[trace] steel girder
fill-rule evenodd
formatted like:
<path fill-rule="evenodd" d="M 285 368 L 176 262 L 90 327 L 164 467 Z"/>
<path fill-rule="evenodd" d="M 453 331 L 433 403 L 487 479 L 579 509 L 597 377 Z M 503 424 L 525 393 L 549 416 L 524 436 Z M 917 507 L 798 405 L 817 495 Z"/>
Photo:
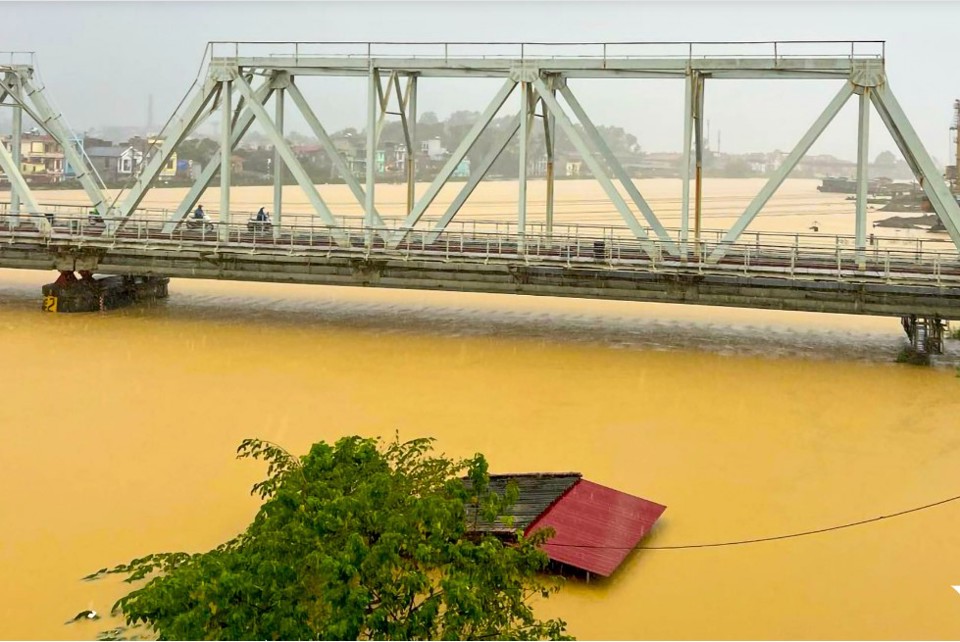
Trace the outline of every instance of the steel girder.
<path fill-rule="evenodd" d="M 367 228 L 372 228 L 375 222 L 373 213 L 375 206 L 376 149 L 379 136 L 379 128 L 377 122 L 377 96 L 380 89 L 379 74 L 375 67 L 370 66 L 368 76 L 367 119 L 366 126 L 367 142 L 365 171 L 366 175 L 364 213 L 364 223 Z M 368 245 L 372 242 L 372 236 L 368 233 L 365 240 Z"/>
<path fill-rule="evenodd" d="M 522 115 L 519 111 L 498 142 L 488 153 L 475 170 L 471 167 L 471 176 L 452 201 L 445 212 L 432 229 L 427 238 L 427 243 L 433 243 L 446 228 L 449 223 L 454 217 L 485 176 L 491 167 L 502 154 L 521 127 Z"/>
<path fill-rule="evenodd" d="M 594 156 L 593 151 L 577 129 L 550 90 L 541 78 L 536 78 L 533 83 L 540 96 L 556 119 L 556 123 L 574 145 L 583 160 L 615 206 L 630 229 L 641 242 L 641 246 L 648 255 L 655 257 L 657 253 L 653 245 L 649 243 L 649 237 L 624 200 L 601 165 Z"/>
<path fill-rule="evenodd" d="M 804 57 L 684 57 L 585 58 L 560 57 L 546 58 L 523 58 L 523 65 L 541 70 L 545 74 L 556 74 L 571 78 L 611 78 L 622 77 L 645 78 L 684 78 L 690 68 L 714 78 L 748 79 L 757 78 L 792 78 L 847 79 L 859 62 L 883 62 L 868 56 Z M 331 57 L 255 56 L 251 57 L 214 57 L 213 63 L 232 67 L 257 68 L 272 71 L 286 71 L 295 75 L 367 76 L 370 69 L 390 69 L 426 77 L 506 77 L 519 61 L 515 58 L 501 57 Z"/>
<path fill-rule="evenodd" d="M 400 228 L 387 243 L 389 247 L 394 248 L 398 246 L 407 234 L 417 223 L 434 200 L 460 163 L 470 150 L 512 92 L 517 83 L 514 79 L 507 79 L 491 102 L 469 131 L 435 178 L 417 204 L 404 220 Z"/>
<path fill-rule="evenodd" d="M 790 153 L 722 239 L 721 244 L 709 257 L 710 261 L 719 261 L 726 253 L 730 245 L 735 243 L 744 230 L 748 227 L 766 203 L 836 115 L 854 92 L 854 85 L 847 81 L 808 130 Z"/>
<path fill-rule="evenodd" d="M 247 101 L 247 107 L 253 114 L 255 119 L 263 128 L 265 134 L 279 151 L 284 160 L 297 182 L 312 204 L 316 213 L 324 223 L 332 228 L 331 233 L 340 245 L 349 245 L 349 240 L 343 232 L 337 230 L 337 223 L 332 213 L 288 144 L 278 130 L 261 103 L 257 101 L 253 90 L 242 77 L 238 76 L 232 82 Z"/>
<path fill-rule="evenodd" d="M 33 224 L 42 232 L 50 231 L 50 225 L 46 218 L 38 215 L 42 213 L 20 170 L 19 164 L 6 149 L 4 145 L 0 144 L 0 166 L 11 182 L 12 192 L 17 193 L 25 203 L 28 213 L 33 215 Z"/>
<path fill-rule="evenodd" d="M 546 170 L 545 174 L 546 186 L 545 221 L 546 234 L 548 239 L 552 238 L 554 215 L 554 203 L 555 139 L 556 128 L 555 123 L 555 117 L 547 108 L 545 103 L 541 100 L 541 113 L 544 135 L 544 141 L 546 156 Z M 550 77 L 547 84 L 553 96 L 555 97 L 554 77 Z"/>
<path fill-rule="evenodd" d="M 222 241 L 229 241 L 230 205 L 230 191 L 232 175 L 232 158 L 225 154 L 220 167 L 220 186 L 219 235 Z M 232 110 L 231 106 L 234 80 L 224 79 L 221 84 L 221 109 L 220 146 L 223 151 L 231 148 Z M 254 108 L 255 99 L 252 88 L 249 93 L 244 93 L 239 83 L 245 83 L 239 74 L 236 81 L 241 94 L 250 104 L 250 108 Z M 254 115 L 258 115 L 254 109 Z"/>
<path fill-rule="evenodd" d="M 921 185 L 932 206 L 947 230 L 956 247 L 960 250 L 960 208 L 942 177 L 937 171 L 933 162 L 893 94 L 888 83 L 884 82 L 871 89 L 869 95 L 881 118 Z"/>
<path fill-rule="evenodd" d="M 552 164 L 556 129 L 562 129 L 648 253 L 659 252 L 627 204 L 631 199 L 666 251 L 684 256 L 689 234 L 691 146 L 701 136 L 703 78 L 844 78 L 845 86 L 727 233 L 710 259 L 719 260 L 758 213 L 854 90 L 861 93 L 858 152 L 856 247 L 861 254 L 865 246 L 866 222 L 865 207 L 868 105 L 873 102 L 956 244 L 960 248 L 960 211 L 883 79 L 883 60 L 852 56 L 831 58 L 557 58 L 405 58 L 401 57 L 213 58 L 210 78 L 179 119 L 163 132 L 164 141 L 119 209 L 121 222 L 134 212 L 176 146 L 201 121 L 211 100 L 222 113 L 221 155 L 205 169 L 164 230 L 172 230 L 192 208 L 221 167 L 222 213 L 229 215 L 230 152 L 254 120 L 261 122 L 275 148 L 274 203 L 277 230 L 282 220 L 281 158 L 288 167 L 325 224 L 336 227 L 335 219 L 283 137 L 284 94 L 288 91 L 363 209 L 369 239 L 378 227 L 388 246 L 395 247 L 415 227 L 519 81 L 522 85 L 522 112 L 490 153 L 479 164 L 428 235 L 433 240 L 445 229 L 519 130 L 521 162 L 517 215 L 521 238 L 526 229 L 526 176 L 528 145 L 536 103 L 541 102 L 547 153 L 547 230 L 552 229 L 553 199 Z M 683 193 L 679 245 L 671 238 L 585 112 L 566 80 L 580 78 L 685 78 Z M 419 77 L 496 77 L 509 79 L 419 200 L 414 199 L 417 81 Z M 293 81 L 293 76 L 366 76 L 368 84 L 366 186 L 355 178 Z M 408 151 L 406 218 L 397 230 L 384 230 L 384 222 L 375 206 L 376 147 L 387 114 L 399 115 Z M 21 95 L 23 110 L 57 138 L 63 137 L 63 123 L 29 81 L 34 112 Z M 93 181 L 76 150 L 65 143 L 65 154 L 76 167 L 91 199 L 103 193 L 89 188 Z M 269 76 L 273 86 L 253 91 L 245 74 Z M 275 120 L 271 120 L 263 106 L 277 92 Z M 400 107 L 398 114 L 387 110 L 394 94 Z M 630 198 L 625 200 L 614 185 L 618 179 Z M 406 93 L 401 90 L 400 76 L 408 76 Z M 283 88 L 274 83 L 281 75 L 287 79 Z M 107 208 L 102 199 L 95 204 L 101 212 Z M 15 158 L 5 158 L 6 165 L 16 167 Z M 390 70 L 385 88 L 379 79 Z M 563 93 L 565 105 L 560 104 L 555 92 Z M 0 93 L 12 94 L 0 83 Z"/>
<path fill-rule="evenodd" d="M 0 84 L 0 91 L 3 91 L 4 99 L 11 98 L 14 104 L 13 129 L 13 138 L 19 141 L 22 137 L 22 114 L 24 113 L 52 137 L 63 149 L 66 162 L 75 168 L 77 178 L 90 199 L 93 206 L 102 217 L 106 213 L 107 203 L 102 184 L 98 184 L 99 178 L 87 164 L 85 156 L 81 156 L 74 147 L 72 134 L 62 121 L 62 116 L 55 112 L 43 93 L 43 89 L 35 86 L 32 81 L 33 68 L 24 66 L 12 66 L 5 69 L 5 79 Z M 16 182 L 11 175 L 11 185 L 22 183 L 21 187 L 12 191 L 16 196 L 12 209 L 16 215 L 20 199 L 28 200 L 35 204 L 35 200 L 30 194 L 25 180 Z M 19 144 L 11 156 L 12 167 L 17 175 L 21 174 Z M 97 183 L 92 178 L 97 177 Z"/>
<path fill-rule="evenodd" d="M 58 142 L 63 151 L 65 159 L 75 170 L 77 178 L 90 199 L 93 207 L 104 218 L 107 214 L 107 201 L 102 184 L 98 184 L 100 178 L 91 169 L 86 158 L 75 149 L 70 131 L 62 121 L 62 115 L 53 109 L 43 92 L 42 88 L 36 86 L 32 81 L 32 73 L 18 75 L 22 93 L 20 97 L 13 97 L 24 107 L 29 100 L 35 108 L 35 114 L 31 112 L 31 117 Z"/>
<path fill-rule="evenodd" d="M 567 84 L 560 85 L 560 91 L 567 103 L 578 119 L 587 137 L 600 153 L 615 176 L 625 189 L 647 222 L 664 244 L 668 251 L 674 254 L 678 254 L 678 249 L 673 240 L 641 194 L 632 180 L 586 113 Z"/>
<path fill-rule="evenodd" d="M 527 225 L 526 221 L 527 205 L 527 185 L 528 151 L 532 129 L 534 109 L 532 88 L 529 82 L 521 81 L 520 85 L 521 89 L 520 94 L 521 110 L 518 163 L 518 216 L 517 221 L 518 241 L 518 249 L 523 252 Z"/>
<path fill-rule="evenodd" d="M 684 81 L 684 113 L 683 154 L 682 159 L 681 178 L 682 184 L 680 221 L 681 219 L 680 232 L 681 255 L 687 256 L 687 243 L 689 231 L 689 210 L 691 155 L 692 136 L 694 115 L 694 88 L 699 78 L 691 70 Z"/>
<path fill-rule="evenodd" d="M 273 160 L 273 185 L 274 189 L 273 200 L 273 213 L 274 217 L 273 232 L 275 239 L 279 236 L 280 228 L 282 221 L 282 203 L 283 185 L 282 181 L 283 175 L 281 164 L 282 159 L 279 149 L 275 148 Z M 274 97 L 275 103 L 275 120 L 278 131 L 282 136 L 284 132 L 285 104 L 285 93 L 290 84 L 287 76 L 285 86 L 276 88 Z"/>
<path fill-rule="evenodd" d="M 704 143 L 703 138 L 705 79 L 702 74 L 696 74 L 693 78 L 693 111 L 691 115 L 693 120 L 694 166 L 695 191 L 694 198 L 694 239 L 699 248 L 702 218 L 702 211 L 703 153 Z"/>
<path fill-rule="evenodd" d="M 318 139 L 340 175 L 360 205 L 365 206 L 366 200 L 364 190 L 350 170 L 335 146 L 332 140 L 300 91 L 294 78 L 287 89 L 289 95 L 304 118 L 313 133 Z M 374 220 L 376 224 L 382 226 L 383 222 L 378 212 L 374 208 Z"/>
<path fill-rule="evenodd" d="M 858 265 L 863 269 L 865 260 L 864 251 L 866 247 L 866 213 L 868 182 L 869 146 L 869 112 L 871 87 L 862 87 L 859 99 L 858 130 L 857 179 L 855 238 Z"/>
<path fill-rule="evenodd" d="M 108 224 L 108 232 L 112 232 L 120 228 L 141 203 L 147 192 L 154 184 L 161 171 L 179 145 L 190 133 L 203 118 L 206 107 L 213 98 L 219 85 L 210 78 L 203 86 L 187 107 L 184 114 L 178 119 L 170 122 L 159 135 L 165 140 L 137 178 L 136 182 L 119 208 L 116 220 L 112 219 Z"/>
<path fill-rule="evenodd" d="M 405 168 L 407 175 L 407 202 L 406 211 L 408 215 L 412 211 L 415 199 L 415 161 L 416 153 L 414 145 L 416 118 L 416 76 L 408 76 L 407 83 L 407 89 L 405 93 L 401 91 L 399 75 L 395 73 L 392 75 L 399 103 L 399 112 L 406 148 L 406 155 Z M 408 119 L 408 111 L 412 113 Z"/>
<path fill-rule="evenodd" d="M 12 109 L 11 126 L 11 155 L 12 167 L 19 169 L 21 165 L 22 123 L 23 110 L 18 104 L 14 104 Z M 20 87 L 17 74 L 7 72 L 4 78 L 6 82 L 2 89 L 2 95 L 0 95 L 0 104 L 4 103 L 8 95 L 20 96 Z M 20 211 L 20 189 L 11 188 L 11 200 L 10 219 L 13 225 L 18 224 L 18 218 Z"/>
<path fill-rule="evenodd" d="M 203 193 L 207 189 L 219 170 L 226 154 L 227 158 L 254 121 L 254 114 L 248 109 L 244 109 L 242 113 L 236 120 L 236 124 L 232 129 L 229 150 L 219 150 L 203 169 L 191 188 L 171 217 L 164 225 L 163 233 L 172 233 L 192 210 L 199 200 Z M 269 79 L 255 92 L 254 101 L 263 106 L 275 91 Z M 248 104 L 252 101 L 244 101 Z"/>

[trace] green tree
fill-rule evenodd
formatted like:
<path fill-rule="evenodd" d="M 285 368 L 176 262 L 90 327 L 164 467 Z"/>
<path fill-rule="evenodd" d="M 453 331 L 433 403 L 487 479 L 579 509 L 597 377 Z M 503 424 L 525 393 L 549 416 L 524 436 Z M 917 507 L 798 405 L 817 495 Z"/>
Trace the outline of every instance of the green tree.
<path fill-rule="evenodd" d="M 884 151 L 877 155 L 874 163 L 878 165 L 894 165 L 897 161 L 896 156 L 892 152 L 888 151 Z"/>
<path fill-rule="evenodd" d="M 177 154 L 180 159 L 189 160 L 205 165 L 209 162 L 213 155 L 219 151 L 219 143 L 209 138 L 195 138 L 184 140 L 177 148 Z"/>
<path fill-rule="evenodd" d="M 317 443 L 299 459 L 269 441 L 245 440 L 238 449 L 238 457 L 264 460 L 268 465 L 268 476 L 252 488 L 264 501 L 253 521 L 241 535 L 206 553 L 157 553 L 89 576 L 89 580 L 111 573 L 125 574 L 127 582 L 148 581 L 120 599 L 115 606 L 130 626 L 144 627 L 164 639 L 565 639 L 563 620 L 537 620 L 529 599 L 549 596 L 560 584 L 541 575 L 548 559 L 539 546 L 552 534 L 544 530 L 507 544 L 490 535 L 470 535 L 469 521 L 502 517 L 517 495 L 515 484 L 502 495 L 490 491 L 486 460 L 480 455 L 461 461 L 432 454 L 431 439 L 386 443 L 352 436 L 331 444 Z"/>

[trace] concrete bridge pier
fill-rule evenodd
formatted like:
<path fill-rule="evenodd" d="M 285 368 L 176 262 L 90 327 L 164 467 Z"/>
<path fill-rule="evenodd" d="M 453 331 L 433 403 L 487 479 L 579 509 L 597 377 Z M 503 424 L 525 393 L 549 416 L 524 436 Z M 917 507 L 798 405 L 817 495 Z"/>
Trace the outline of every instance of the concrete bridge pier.
<path fill-rule="evenodd" d="M 42 309 L 47 312 L 93 312 L 117 309 L 139 301 L 160 299 L 168 296 L 169 277 L 120 275 L 95 277 L 91 272 L 82 270 L 77 273 L 61 270 L 57 281 L 42 286 L 43 302 Z"/>

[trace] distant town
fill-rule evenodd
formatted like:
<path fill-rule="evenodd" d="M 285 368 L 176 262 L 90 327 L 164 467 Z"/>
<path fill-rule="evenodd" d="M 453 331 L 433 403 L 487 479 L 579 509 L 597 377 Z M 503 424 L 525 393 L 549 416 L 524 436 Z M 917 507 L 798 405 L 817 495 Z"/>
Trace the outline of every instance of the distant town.
<path fill-rule="evenodd" d="M 137 135 L 134 128 L 113 128 L 91 131 L 74 139 L 73 144 L 84 153 L 106 187 L 122 188 L 130 184 L 163 140 L 157 135 Z M 432 179 L 479 115 L 474 112 L 458 111 L 441 121 L 433 112 L 423 113 L 417 124 L 416 171 L 419 179 Z M 37 188 L 67 189 L 80 186 L 60 144 L 38 129 L 30 129 L 21 136 L 21 169 L 28 183 Z M 635 137 L 620 127 L 602 125 L 599 129 L 619 161 L 633 178 L 680 177 L 683 155 L 678 152 L 645 152 Z M 776 171 L 788 154 L 780 150 L 739 154 L 722 153 L 706 148 L 702 167 L 705 177 L 763 177 Z M 250 131 L 230 157 L 234 185 L 255 185 L 272 183 L 273 147 L 261 133 Z M 160 173 L 159 180 L 172 186 L 191 184 L 217 152 L 220 143 L 212 137 L 193 137 L 182 142 Z M 408 152 L 399 122 L 386 122 L 374 157 L 378 182 L 405 181 Z M 343 182 L 322 145 L 315 139 L 292 131 L 286 138 L 311 179 L 318 184 Z M 829 155 L 808 155 L 801 160 L 790 176 L 807 178 L 854 177 L 857 163 Z M 331 135 L 335 147 L 355 176 L 365 178 L 367 158 L 366 133 L 349 127 Z M 588 167 L 566 138 L 558 136 L 554 169 L 556 178 L 572 179 L 591 176 Z M 454 172 L 454 178 L 468 179 L 472 169 L 488 152 L 511 119 L 507 117 L 495 120 Z M 913 176 L 906 162 L 885 150 L 869 166 L 870 178 L 913 181 Z M 518 142 L 515 138 L 487 174 L 490 179 L 512 179 L 518 177 Z M 538 129 L 531 139 L 529 177 L 546 176 L 547 160 L 542 132 Z M 9 135 L 0 139 L 9 151 L 12 143 Z M 10 184 L 0 171 L 0 187 Z M 288 172 L 284 182 L 294 183 Z"/>

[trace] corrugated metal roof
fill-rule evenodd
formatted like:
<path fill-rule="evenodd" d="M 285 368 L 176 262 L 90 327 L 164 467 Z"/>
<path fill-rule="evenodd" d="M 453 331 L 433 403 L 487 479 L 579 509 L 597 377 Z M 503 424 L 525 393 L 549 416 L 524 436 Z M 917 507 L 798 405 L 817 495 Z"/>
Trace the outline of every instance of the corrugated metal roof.
<path fill-rule="evenodd" d="M 526 529 L 527 534 L 544 527 L 554 527 L 555 535 L 542 547 L 551 559 L 598 575 L 609 576 L 648 532 L 667 507 L 662 505 L 581 479 Z"/>
<path fill-rule="evenodd" d="M 500 520 L 493 522 L 480 521 L 474 526 L 475 513 L 472 506 L 467 505 L 467 522 L 471 531 L 488 532 L 504 532 L 523 531 L 577 482 L 581 479 L 581 473 L 537 473 L 490 475 L 490 489 L 500 494 L 504 493 L 508 482 L 513 481 L 517 482 L 519 493 L 518 501 L 512 506 L 507 515 L 513 517 L 513 524 L 509 527 Z M 465 484 L 470 488 L 470 480 L 464 480 Z"/>

